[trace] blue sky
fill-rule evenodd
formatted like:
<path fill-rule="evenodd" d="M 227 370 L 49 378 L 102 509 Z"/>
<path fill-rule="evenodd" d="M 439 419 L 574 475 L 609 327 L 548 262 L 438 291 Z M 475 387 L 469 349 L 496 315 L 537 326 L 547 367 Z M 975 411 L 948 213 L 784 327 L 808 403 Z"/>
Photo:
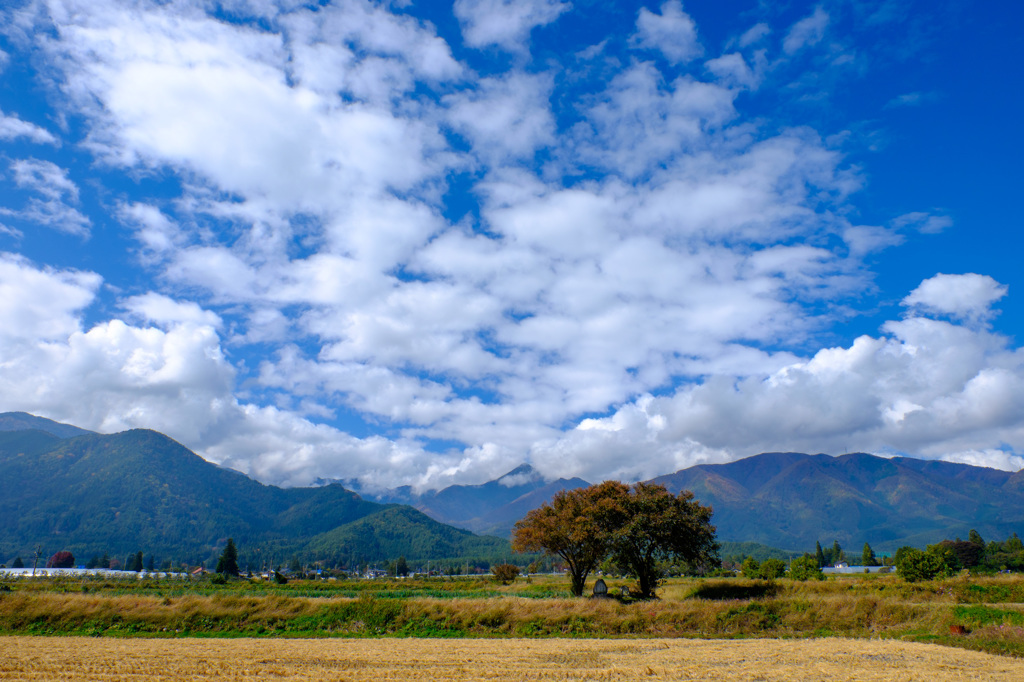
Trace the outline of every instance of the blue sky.
<path fill-rule="evenodd" d="M 1022 181 L 1021 9 L 1009 3 L 997 14 L 967 2 L 639 2 L 458 0 L 454 3 L 52 0 L 5 3 L 0 22 L 0 410 L 22 410 L 105 432 L 145 426 L 163 431 L 210 459 L 273 483 L 302 486 L 320 478 L 357 480 L 366 488 L 412 485 L 420 489 L 493 479 L 526 460 L 547 476 L 636 479 L 772 450 L 903 454 L 1019 470 L 1024 464 L 1024 366 L 1018 198 Z"/>

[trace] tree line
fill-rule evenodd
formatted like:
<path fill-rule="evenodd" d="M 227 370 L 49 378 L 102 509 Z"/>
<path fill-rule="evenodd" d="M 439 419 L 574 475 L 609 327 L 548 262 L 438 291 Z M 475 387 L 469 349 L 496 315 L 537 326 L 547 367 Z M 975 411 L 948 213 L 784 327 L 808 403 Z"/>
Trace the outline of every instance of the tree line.
<path fill-rule="evenodd" d="M 684 491 L 674 496 L 662 485 L 636 482 L 632 487 L 614 480 L 588 487 L 562 491 L 556 494 L 551 502 L 531 511 L 513 527 L 512 549 L 525 552 L 543 552 L 561 558 L 567 567 L 572 594 L 582 596 L 587 578 L 605 559 L 610 559 L 626 573 L 636 578 L 640 598 L 653 598 L 663 575 L 664 561 L 680 560 L 702 569 L 719 565 L 716 529 L 711 523 L 712 509 L 695 501 L 692 492 Z"/>

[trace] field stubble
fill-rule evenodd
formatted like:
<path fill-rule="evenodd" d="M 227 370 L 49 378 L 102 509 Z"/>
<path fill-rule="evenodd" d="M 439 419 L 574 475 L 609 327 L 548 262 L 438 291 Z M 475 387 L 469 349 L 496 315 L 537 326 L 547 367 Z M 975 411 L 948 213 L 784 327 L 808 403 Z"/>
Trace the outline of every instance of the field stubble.
<path fill-rule="evenodd" d="M 712 679 L 755 680 L 803 680 L 810 679 L 865 680 L 1024 679 L 1024 660 L 924 644 L 889 640 L 813 639 L 792 640 L 566 639 L 469 639 L 447 640 L 403 639 L 151 639 L 3 637 L 0 641 L 0 679 L 35 680 L 113 680 L 157 682 L 176 680 L 234 680 L 241 682 L 258 679 L 383 681 L 450 680 L 611 680 L 630 679 L 675 680 Z"/>

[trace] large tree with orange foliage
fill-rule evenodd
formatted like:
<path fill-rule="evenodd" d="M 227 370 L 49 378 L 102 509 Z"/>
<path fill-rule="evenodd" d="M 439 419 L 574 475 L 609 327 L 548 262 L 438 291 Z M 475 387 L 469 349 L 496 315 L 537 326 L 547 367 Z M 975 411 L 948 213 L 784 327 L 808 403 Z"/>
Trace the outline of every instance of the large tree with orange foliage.
<path fill-rule="evenodd" d="M 587 576 L 610 554 L 618 564 L 637 579 L 641 598 L 653 598 L 662 575 L 660 565 L 662 561 L 674 558 L 697 564 L 717 564 L 718 545 L 715 538 L 715 527 L 710 524 L 712 510 L 694 500 L 692 492 L 684 491 L 675 496 L 662 485 L 638 483 L 631 487 L 616 481 L 607 481 L 598 485 L 558 493 L 551 502 L 528 513 L 513 529 L 513 548 L 519 551 L 542 551 L 561 557 L 568 567 L 572 593 L 581 597 Z"/>
<path fill-rule="evenodd" d="M 551 502 L 531 511 L 513 527 L 512 547 L 517 551 L 542 551 L 561 557 L 567 564 L 573 595 L 582 596 L 587 577 L 609 552 L 613 531 L 609 521 L 618 515 L 617 509 L 623 495 L 628 493 L 628 486 L 615 481 L 607 481 L 601 484 L 583 488 L 559 491 Z"/>

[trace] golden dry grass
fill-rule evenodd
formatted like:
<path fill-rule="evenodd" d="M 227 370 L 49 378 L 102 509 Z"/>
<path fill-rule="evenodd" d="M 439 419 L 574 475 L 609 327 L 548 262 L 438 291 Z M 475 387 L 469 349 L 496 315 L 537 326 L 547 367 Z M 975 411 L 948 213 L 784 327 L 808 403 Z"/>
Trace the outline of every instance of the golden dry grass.
<path fill-rule="evenodd" d="M 144 639 L 0 637 L 0 680 L 111 680 L 157 682 L 176 680 L 322 680 L 413 681 L 420 680 L 595 680 L 642 679 L 667 680 L 721 679 L 738 680 L 932 680 L 963 679 L 1024 680 L 1024 661 L 932 645 L 886 640 L 815 639 L 807 640 L 600 640 L 468 639 L 455 640 L 389 639 L 344 640 L 334 639 L 196 639 L 158 640 Z"/>

